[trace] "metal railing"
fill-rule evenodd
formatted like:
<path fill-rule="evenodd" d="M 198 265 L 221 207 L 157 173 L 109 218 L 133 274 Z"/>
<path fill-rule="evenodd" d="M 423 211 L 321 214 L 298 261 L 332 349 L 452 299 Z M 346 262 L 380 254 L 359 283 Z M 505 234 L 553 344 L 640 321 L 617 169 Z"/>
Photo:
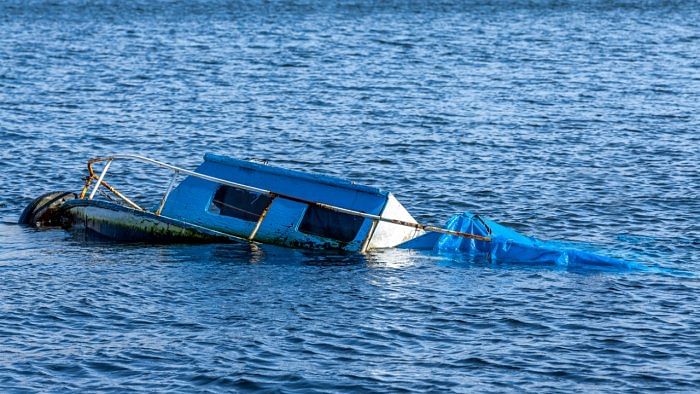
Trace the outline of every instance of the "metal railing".
<path fill-rule="evenodd" d="M 157 209 L 153 214 L 160 215 L 166 203 L 177 177 L 181 174 L 195 177 L 216 183 L 252 192 L 266 195 L 272 198 L 280 197 L 290 200 L 354 216 L 365 218 L 377 222 L 384 222 L 408 227 L 429 232 L 434 232 L 483 241 L 491 241 L 490 237 L 456 231 L 435 226 L 409 222 L 385 217 L 308 200 L 222 179 L 188 170 L 139 155 L 129 154 L 116 154 L 111 156 L 89 159 L 87 165 L 89 174 L 79 198 L 92 200 L 101 186 L 103 186 L 128 205 L 137 210 L 148 212 L 105 181 L 105 177 L 113 161 L 119 159 L 140 161 L 173 171 L 173 175 Z M 99 176 L 94 173 L 93 163 L 106 162 Z M 249 239 L 252 240 L 263 218 L 261 217 Z M 89 195 L 87 193 L 93 180 L 97 181 Z"/>

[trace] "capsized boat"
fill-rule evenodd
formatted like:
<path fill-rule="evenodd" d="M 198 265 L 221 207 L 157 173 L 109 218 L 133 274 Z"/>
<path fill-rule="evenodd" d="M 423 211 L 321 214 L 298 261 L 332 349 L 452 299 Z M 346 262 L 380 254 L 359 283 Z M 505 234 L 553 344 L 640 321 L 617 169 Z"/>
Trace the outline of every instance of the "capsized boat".
<path fill-rule="evenodd" d="M 566 249 L 521 235 L 511 229 L 473 214 L 465 213 L 453 217 L 444 228 L 418 223 L 391 193 L 339 178 L 285 169 L 261 163 L 206 153 L 203 163 L 192 171 L 138 155 L 119 154 L 88 160 L 88 173 L 81 193 L 55 192 L 44 194 L 30 203 L 20 217 L 20 223 L 38 227 L 59 226 L 115 241 L 157 243 L 188 242 L 245 242 L 274 244 L 292 248 L 325 249 L 364 253 L 375 249 L 390 248 L 428 249 L 482 255 L 494 260 L 522 262 L 526 261 L 563 265 L 571 263 L 629 268 L 630 263 L 573 249 Z M 112 162 L 134 160 L 169 170 L 172 175 L 159 203 L 149 209 L 142 207 L 110 184 L 106 178 Z M 98 163 L 104 164 L 98 176 L 93 167 Z"/>

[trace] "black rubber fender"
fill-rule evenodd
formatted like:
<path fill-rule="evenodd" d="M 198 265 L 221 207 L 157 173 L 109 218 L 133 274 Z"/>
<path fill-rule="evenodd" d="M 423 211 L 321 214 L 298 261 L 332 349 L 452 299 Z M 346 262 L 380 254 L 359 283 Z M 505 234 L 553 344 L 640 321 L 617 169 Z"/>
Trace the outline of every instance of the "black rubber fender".
<path fill-rule="evenodd" d="M 58 191 L 46 193 L 33 200 L 23 211 L 18 221 L 19 224 L 27 225 L 33 227 L 49 227 L 62 225 L 62 212 L 60 209 L 65 201 L 78 198 L 77 194 L 73 192 Z"/>

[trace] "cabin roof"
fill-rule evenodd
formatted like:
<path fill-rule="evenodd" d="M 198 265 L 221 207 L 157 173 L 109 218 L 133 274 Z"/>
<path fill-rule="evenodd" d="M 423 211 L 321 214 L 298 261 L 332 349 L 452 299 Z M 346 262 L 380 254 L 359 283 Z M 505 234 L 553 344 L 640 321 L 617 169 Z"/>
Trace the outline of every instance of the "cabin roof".
<path fill-rule="evenodd" d="M 225 156 L 210 153 L 206 153 L 204 157 L 205 162 L 210 162 L 238 169 L 246 169 L 258 172 L 263 173 L 308 181 L 331 186 L 338 188 L 342 188 L 354 191 L 359 191 L 380 196 L 386 197 L 389 193 L 377 188 L 369 186 L 357 184 L 346 179 L 324 175 L 304 172 L 241 160 Z"/>

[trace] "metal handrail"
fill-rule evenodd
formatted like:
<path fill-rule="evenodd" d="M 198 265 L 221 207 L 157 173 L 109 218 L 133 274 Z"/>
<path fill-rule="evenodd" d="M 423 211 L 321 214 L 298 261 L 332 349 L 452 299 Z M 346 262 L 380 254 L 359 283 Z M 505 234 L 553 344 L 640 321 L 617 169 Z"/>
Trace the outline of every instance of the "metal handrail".
<path fill-rule="evenodd" d="M 173 171 L 174 175 L 162 200 L 159 209 L 154 213 L 159 216 L 174 184 L 176 177 L 180 174 L 188 175 L 216 183 L 248 191 L 266 195 L 272 198 L 279 197 L 354 216 L 361 217 L 375 221 L 389 223 L 413 228 L 429 232 L 434 232 L 483 241 L 491 241 L 490 237 L 456 231 L 434 226 L 387 218 L 381 216 L 344 208 L 300 198 L 222 179 L 188 170 L 139 155 L 129 154 L 116 154 L 111 156 L 91 158 L 87 164 L 89 175 L 86 179 L 86 183 L 79 198 L 84 198 L 93 179 L 98 180 L 88 198 L 91 200 L 99 187 L 103 185 L 118 197 L 134 208 L 142 211 L 146 211 L 107 183 L 104 178 L 113 160 L 118 159 L 130 159 L 155 165 Z M 94 163 L 107 161 L 100 175 L 96 176 L 92 167 Z"/>

